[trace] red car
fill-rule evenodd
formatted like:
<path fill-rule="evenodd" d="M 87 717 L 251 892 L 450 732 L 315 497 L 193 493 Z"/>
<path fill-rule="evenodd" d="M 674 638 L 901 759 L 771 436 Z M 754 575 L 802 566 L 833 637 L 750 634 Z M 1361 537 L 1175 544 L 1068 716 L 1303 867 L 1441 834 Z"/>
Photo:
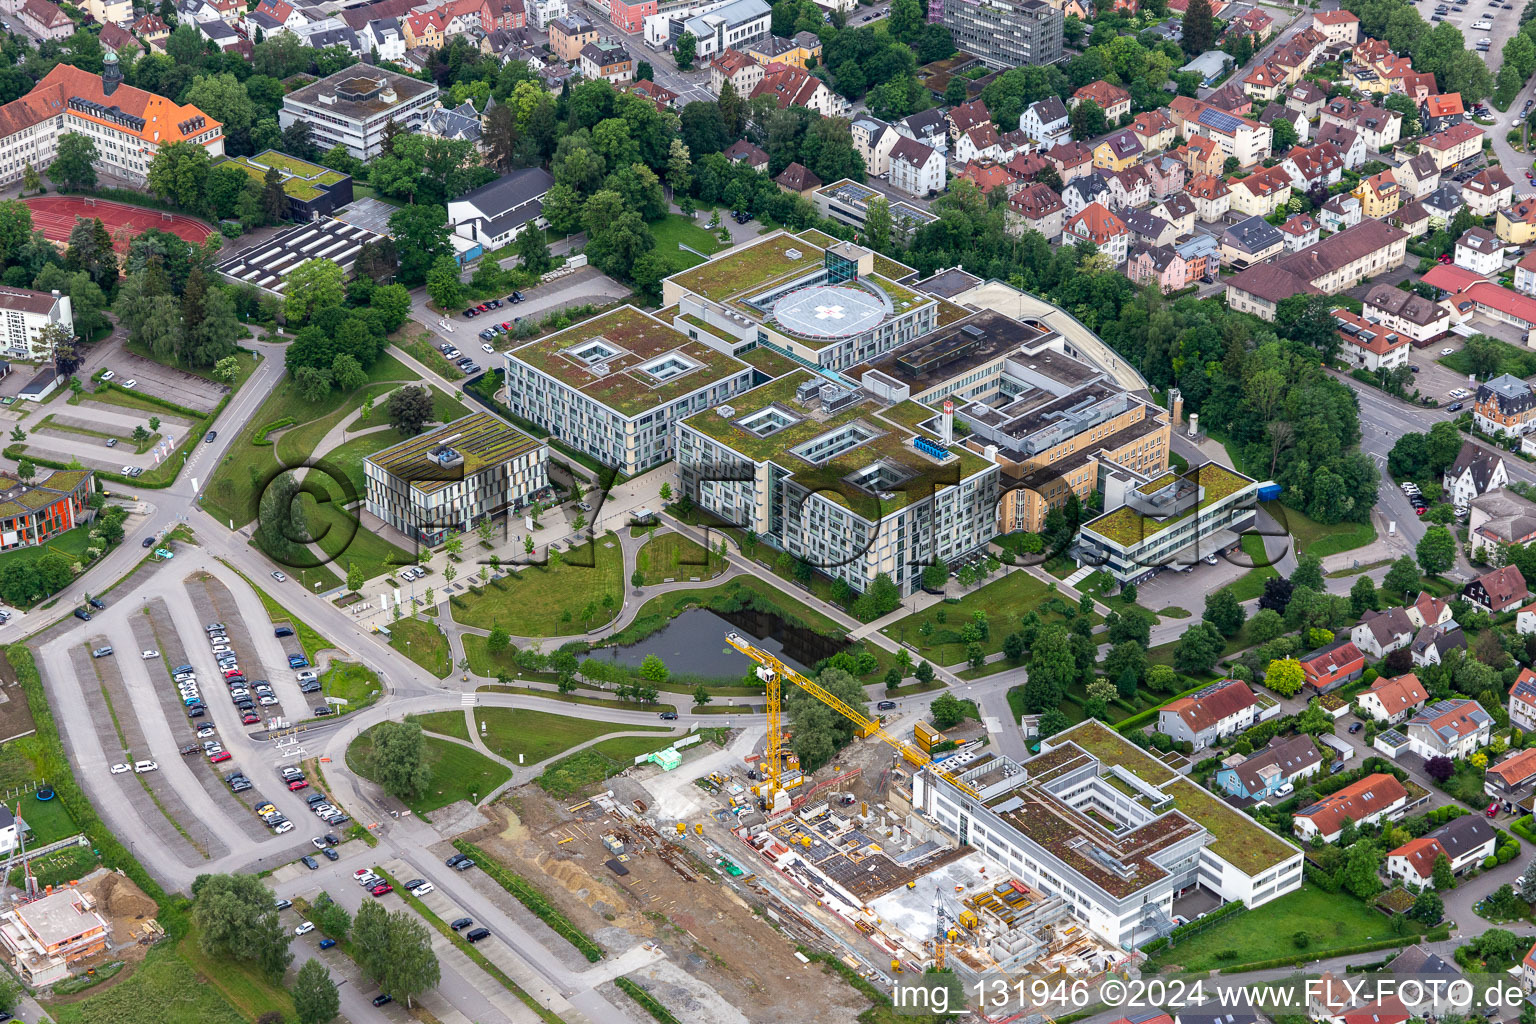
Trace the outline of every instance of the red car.
<path fill-rule="evenodd" d="M 227 680 L 239 676 L 243 676 L 242 670 L 238 668 L 233 668 L 226 671 L 224 674 Z"/>
<path fill-rule="evenodd" d="M 246 712 L 242 717 L 242 724 L 255 724 L 259 722 L 259 716 L 252 712 Z"/>
<path fill-rule="evenodd" d="M 309 784 L 306 780 L 300 779 L 289 783 L 288 786 L 289 791 L 294 792 L 307 788 Z"/>
<path fill-rule="evenodd" d="M 1414 509 L 1416 515 L 1420 516 L 1424 515 L 1427 509 L 1427 506 L 1415 506 Z"/>
<path fill-rule="evenodd" d="M 212 755 L 209 759 L 211 763 L 219 763 L 230 760 L 232 756 L 228 751 L 222 750 L 217 753 Z"/>
<path fill-rule="evenodd" d="M 480 304 L 475 308 L 481 312 L 487 312 L 491 307 L 486 304 Z"/>
<path fill-rule="evenodd" d="M 393 886 L 386 882 L 382 882 L 370 889 L 372 896 L 379 897 L 393 891 Z"/>

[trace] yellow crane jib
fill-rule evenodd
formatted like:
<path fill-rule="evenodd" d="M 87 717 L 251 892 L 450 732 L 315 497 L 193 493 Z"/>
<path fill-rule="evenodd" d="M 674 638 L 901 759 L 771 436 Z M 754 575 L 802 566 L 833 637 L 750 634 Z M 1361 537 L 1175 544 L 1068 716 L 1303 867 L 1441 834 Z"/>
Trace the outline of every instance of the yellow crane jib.
<path fill-rule="evenodd" d="M 770 807 L 773 795 L 783 790 L 780 784 L 782 735 L 781 720 L 781 687 L 785 680 L 795 685 L 853 722 L 860 736 L 876 736 L 897 749 L 908 763 L 917 768 L 928 767 L 939 777 L 972 797 L 977 795 L 975 789 L 955 776 L 933 765 L 931 756 L 916 746 L 887 732 L 878 721 L 871 719 L 812 680 L 784 664 L 772 653 L 758 647 L 738 633 L 730 632 L 725 635 L 729 645 L 758 663 L 757 674 L 767 687 L 768 738 L 765 751 Z"/>

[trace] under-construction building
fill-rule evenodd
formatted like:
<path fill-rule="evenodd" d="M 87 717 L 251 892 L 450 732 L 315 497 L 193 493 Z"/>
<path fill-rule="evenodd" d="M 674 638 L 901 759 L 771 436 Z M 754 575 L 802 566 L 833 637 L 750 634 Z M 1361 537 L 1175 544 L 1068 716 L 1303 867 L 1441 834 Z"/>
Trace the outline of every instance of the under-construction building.
<path fill-rule="evenodd" d="M 96 911 L 94 897 L 83 889 L 71 886 L 19 905 L 0 916 L 0 943 L 17 973 L 29 986 L 48 986 L 68 977 L 74 964 L 105 951 L 111 938 L 109 923 Z"/>

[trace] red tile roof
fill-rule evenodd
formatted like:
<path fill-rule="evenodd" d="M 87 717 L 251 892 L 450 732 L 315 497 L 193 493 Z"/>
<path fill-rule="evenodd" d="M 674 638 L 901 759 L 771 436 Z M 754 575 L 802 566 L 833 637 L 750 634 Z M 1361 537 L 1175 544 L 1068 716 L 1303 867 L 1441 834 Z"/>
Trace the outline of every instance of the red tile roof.
<path fill-rule="evenodd" d="M 1441 117 L 1464 114 L 1465 110 L 1460 93 L 1450 93 L 1431 95 L 1425 98 L 1424 104 L 1429 117 Z"/>
<path fill-rule="evenodd" d="M 110 97 L 103 91 L 101 77 L 63 63 L 55 66 L 27 95 L 0 107 L 0 138 L 63 114 L 70 98 L 76 97 L 109 107 L 115 105 L 122 111 L 145 120 L 144 128 L 137 134 L 146 141 L 158 145 L 187 140 L 212 129 L 221 129 L 222 125 L 192 105 L 181 106 L 164 97 L 125 85 L 119 85 Z M 102 120 L 80 110 L 73 110 L 72 115 L 99 123 L 116 131 L 132 132 L 124 123 Z M 201 126 L 191 123 L 197 118 L 204 118 Z"/>
<path fill-rule="evenodd" d="M 1359 17 L 1348 11 L 1340 10 L 1338 11 L 1327 11 L 1315 12 L 1313 16 L 1315 21 L 1325 24 L 1342 24 L 1360 21 Z"/>
<path fill-rule="evenodd" d="M 1346 820 L 1360 821 L 1391 806 L 1395 803 L 1406 800 L 1407 792 L 1399 780 L 1389 774 L 1373 773 L 1299 812 L 1295 817 L 1308 819 L 1323 836 L 1337 833 Z"/>
<path fill-rule="evenodd" d="M 1437 840 L 1429 837 L 1419 837 L 1389 852 L 1389 857 L 1400 857 L 1406 859 L 1419 878 L 1426 880 L 1431 879 L 1435 860 L 1441 856 L 1449 857 L 1445 850 Z"/>
<path fill-rule="evenodd" d="M 1406 673 L 1397 677 L 1379 679 L 1369 690 L 1381 703 L 1389 715 L 1394 715 L 1402 711 L 1408 710 L 1427 700 L 1428 695 L 1415 674 Z"/>
<path fill-rule="evenodd" d="M 1076 101 L 1091 100 L 1101 108 L 1107 110 L 1116 105 L 1130 102 L 1131 97 L 1128 92 L 1101 79 L 1090 83 L 1077 90 L 1072 96 Z"/>
<path fill-rule="evenodd" d="M 1499 776 L 1507 787 L 1512 788 L 1518 787 L 1536 775 L 1536 748 L 1529 748 L 1513 754 L 1498 764 L 1488 767 L 1487 773 Z"/>
<path fill-rule="evenodd" d="M 1065 230 L 1069 233 L 1092 241 L 1096 244 L 1106 244 L 1115 237 L 1126 234 L 1127 230 L 1122 220 L 1098 202 L 1092 202 L 1067 222 Z"/>
<path fill-rule="evenodd" d="M 1251 707 L 1257 703 L 1257 698 L 1245 684 L 1237 680 L 1231 680 L 1191 696 L 1169 702 L 1162 710 L 1178 715 L 1192 732 L 1197 733 L 1216 726 L 1222 721 Z"/>

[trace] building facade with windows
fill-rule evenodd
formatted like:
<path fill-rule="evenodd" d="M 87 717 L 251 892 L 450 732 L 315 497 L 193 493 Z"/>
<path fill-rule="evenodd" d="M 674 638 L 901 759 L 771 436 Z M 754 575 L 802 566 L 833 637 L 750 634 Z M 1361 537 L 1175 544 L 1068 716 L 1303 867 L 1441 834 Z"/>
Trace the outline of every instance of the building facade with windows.
<path fill-rule="evenodd" d="M 57 290 L 47 293 L 20 288 L 0 287 L 0 330 L 4 330 L 0 342 L 3 346 L 3 355 L 9 358 L 41 361 L 52 357 L 52 347 L 42 332 L 52 325 L 62 328 L 70 338 L 74 335 L 71 298 Z"/>
<path fill-rule="evenodd" d="M 39 545 L 81 524 L 86 518 L 87 503 L 92 487 L 92 473 L 80 470 L 59 470 L 27 484 L 15 478 L 0 476 L 0 551 Z"/>
<path fill-rule="evenodd" d="M 356 65 L 287 94 L 278 118 L 283 129 L 301 121 L 309 125 L 316 145 L 323 151 L 342 144 L 354 158 L 369 161 L 381 154 L 386 126 L 391 122 L 408 133 L 422 129 L 439 98 L 437 85 L 384 69 Z"/>
<path fill-rule="evenodd" d="M 1054 63 L 1062 58 L 1064 16 L 1062 11 L 1041 0 L 945 0 L 939 11 L 929 8 L 930 20 L 940 20 L 952 30 L 956 48 L 980 58 L 992 67 L 1001 69 Z"/>
<path fill-rule="evenodd" d="M 547 471 L 549 447 L 488 412 L 477 412 L 389 447 L 363 459 L 366 510 L 396 530 L 427 545 L 441 544 L 451 532 L 467 533 L 479 523 L 505 512 L 528 506 L 549 490 Z"/>

